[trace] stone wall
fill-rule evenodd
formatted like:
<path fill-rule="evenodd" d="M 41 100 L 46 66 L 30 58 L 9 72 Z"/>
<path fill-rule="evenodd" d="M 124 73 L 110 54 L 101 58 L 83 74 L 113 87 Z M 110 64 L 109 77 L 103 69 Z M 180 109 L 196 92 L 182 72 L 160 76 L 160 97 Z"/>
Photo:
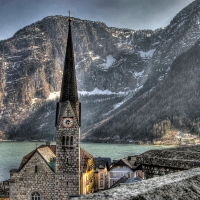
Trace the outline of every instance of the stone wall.
<path fill-rule="evenodd" d="M 54 200 L 55 177 L 55 173 L 50 169 L 48 165 L 44 160 L 39 154 L 37 151 L 24 166 L 19 172 L 11 170 L 10 175 L 10 200 L 29 200 L 31 196 L 32 193 L 36 191 L 40 194 L 42 198 L 40 199 L 45 200 Z M 37 173 L 35 173 L 35 167 L 37 164 Z"/>
<path fill-rule="evenodd" d="M 80 130 L 76 116 L 69 102 L 68 103 L 64 102 L 59 102 L 59 106 L 57 112 L 58 113 L 57 117 L 56 130 L 57 128 L 56 135 L 56 165 L 55 188 L 55 194 L 56 198 L 54 199 L 63 200 L 68 199 L 68 195 L 75 195 L 80 194 Z M 62 127 L 62 119 L 65 118 L 69 118 L 73 119 L 73 127 L 65 128 Z M 64 136 L 64 138 L 70 137 L 69 138 L 73 137 L 73 144 L 69 144 L 63 145 L 62 141 Z"/>

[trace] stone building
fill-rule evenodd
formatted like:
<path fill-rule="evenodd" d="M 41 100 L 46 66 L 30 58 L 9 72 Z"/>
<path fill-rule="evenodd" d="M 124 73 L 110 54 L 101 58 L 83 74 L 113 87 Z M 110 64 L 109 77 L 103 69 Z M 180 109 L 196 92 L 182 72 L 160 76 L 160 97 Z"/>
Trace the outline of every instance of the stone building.
<path fill-rule="evenodd" d="M 14 170 L 10 171 L 11 176 L 11 180 L 12 187 L 10 187 L 10 197 L 13 199 L 28 199 L 31 197 L 35 197 L 35 199 L 40 198 L 39 200 L 48 199 L 54 199 L 55 176 L 56 174 L 56 145 L 46 144 L 48 145 L 42 145 L 25 156 L 22 161 L 18 170 Z M 79 194 L 87 194 L 93 192 L 93 184 L 94 180 L 93 161 L 93 157 L 87 152 L 80 147 L 80 155 L 81 164 L 80 162 L 81 169 L 80 180 L 81 184 L 80 186 L 82 189 Z M 90 175 L 89 183 L 83 183 L 83 181 L 87 175 Z M 89 169 L 89 174 L 88 172 Z M 89 184 L 89 189 L 88 187 Z"/>
<path fill-rule="evenodd" d="M 23 158 L 22 162 L 18 170 L 10 170 L 10 200 L 67 200 L 70 196 L 79 195 L 81 191 L 81 177 L 83 180 L 84 173 L 90 174 L 91 182 L 93 177 L 91 167 L 93 162 L 91 156 L 89 156 L 85 163 L 86 152 L 80 149 L 81 106 L 78 100 L 78 96 L 76 78 L 75 68 L 73 47 L 71 29 L 71 20 L 69 16 L 68 36 L 66 52 L 63 75 L 60 98 L 59 102 L 57 103 L 56 114 L 56 145 L 44 145 L 31 152 Z M 81 170 L 81 165 L 84 165 L 89 162 L 89 166 L 86 167 L 87 171 Z M 93 192 L 92 184 L 89 185 L 86 193 Z M 84 158 L 84 162 L 81 162 L 81 153 Z"/>

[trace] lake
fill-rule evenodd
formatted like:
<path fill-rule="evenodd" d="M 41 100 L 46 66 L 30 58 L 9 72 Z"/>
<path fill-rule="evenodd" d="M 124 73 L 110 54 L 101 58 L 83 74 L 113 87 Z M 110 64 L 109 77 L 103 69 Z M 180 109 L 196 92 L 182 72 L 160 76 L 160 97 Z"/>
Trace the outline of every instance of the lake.
<path fill-rule="evenodd" d="M 166 146 L 156 146 L 146 145 L 124 144 L 115 144 L 95 143 L 81 143 L 81 147 L 87 151 L 95 157 L 109 157 L 113 160 L 114 159 L 118 159 L 126 157 L 131 155 L 131 156 L 140 154 L 151 149 L 168 148 L 170 147 Z M 9 170 L 12 169 L 17 169 L 19 166 L 23 157 L 34 149 L 36 148 L 36 142 L 0 142 L 0 181 L 4 180 L 9 179 Z M 46 143 L 42 142 L 37 142 L 37 146 L 39 146 Z M 55 144 L 55 141 L 54 143 L 51 144 Z"/>

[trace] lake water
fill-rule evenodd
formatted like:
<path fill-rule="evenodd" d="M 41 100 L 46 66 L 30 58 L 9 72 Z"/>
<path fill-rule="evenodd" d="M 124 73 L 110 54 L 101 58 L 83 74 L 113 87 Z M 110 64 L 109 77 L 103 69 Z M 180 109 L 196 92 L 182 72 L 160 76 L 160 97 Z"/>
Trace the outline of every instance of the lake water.
<path fill-rule="evenodd" d="M 162 146 L 138 145 L 130 144 L 115 144 L 93 143 L 81 143 L 81 147 L 87 151 L 95 157 L 109 157 L 112 159 L 118 159 L 126 157 L 132 155 L 137 155 L 142 153 L 151 149 L 168 148 L 170 147 Z M 9 170 L 12 169 L 17 169 L 19 166 L 23 157 L 34 149 L 36 148 L 36 142 L 0 142 L 0 181 L 4 180 L 9 179 Z M 37 142 L 37 146 L 40 146 L 42 144 L 46 144 L 42 142 Z M 54 143 L 51 144 L 55 144 L 55 141 Z"/>

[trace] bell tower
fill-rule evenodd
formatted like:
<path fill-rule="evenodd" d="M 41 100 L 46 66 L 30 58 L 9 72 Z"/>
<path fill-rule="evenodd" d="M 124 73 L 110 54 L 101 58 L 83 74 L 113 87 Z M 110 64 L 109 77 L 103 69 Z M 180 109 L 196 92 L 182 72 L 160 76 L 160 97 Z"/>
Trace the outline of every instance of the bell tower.
<path fill-rule="evenodd" d="M 68 35 L 63 75 L 61 88 L 60 99 L 57 104 L 56 115 L 56 164 L 55 187 L 55 199 L 61 199 L 63 200 L 68 199 L 69 195 L 80 195 L 80 132 L 81 118 L 80 120 L 81 112 L 81 107 L 78 98 L 74 57 L 72 37 L 71 28 L 71 22 L 72 20 L 69 15 Z"/>

